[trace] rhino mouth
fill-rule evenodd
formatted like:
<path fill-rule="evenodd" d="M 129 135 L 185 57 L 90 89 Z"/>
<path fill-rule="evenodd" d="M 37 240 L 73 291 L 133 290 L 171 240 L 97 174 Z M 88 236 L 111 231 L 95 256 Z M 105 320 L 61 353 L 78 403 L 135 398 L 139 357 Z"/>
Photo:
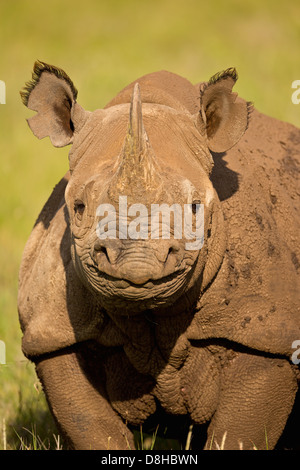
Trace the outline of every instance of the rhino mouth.
<path fill-rule="evenodd" d="M 190 276 L 192 270 L 192 266 L 185 267 L 158 279 L 150 279 L 143 283 L 137 284 L 129 280 L 112 276 L 102 271 L 94 264 L 88 266 L 89 273 L 89 281 L 98 292 L 101 293 L 105 304 L 105 299 L 109 301 L 130 302 L 137 304 L 141 302 L 146 303 L 147 308 L 153 308 L 157 306 L 171 304 L 180 296 Z"/>
<path fill-rule="evenodd" d="M 94 264 L 93 265 L 89 265 L 89 269 L 100 277 L 104 279 L 108 282 L 113 282 L 116 287 L 120 289 L 127 289 L 130 287 L 138 289 L 142 289 L 143 288 L 147 289 L 151 289 L 156 286 L 163 285 L 164 283 L 168 283 L 173 281 L 184 276 L 192 267 L 187 268 L 182 268 L 175 272 L 157 279 L 149 279 L 148 281 L 140 283 L 136 283 L 130 280 L 126 279 L 122 279 L 108 274 L 102 271 Z"/>

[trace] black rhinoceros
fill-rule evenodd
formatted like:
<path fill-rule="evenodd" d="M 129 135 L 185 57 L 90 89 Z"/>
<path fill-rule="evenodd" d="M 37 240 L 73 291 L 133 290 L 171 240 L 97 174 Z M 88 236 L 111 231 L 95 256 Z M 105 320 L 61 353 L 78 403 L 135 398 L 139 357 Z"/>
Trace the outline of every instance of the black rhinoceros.
<path fill-rule="evenodd" d="M 77 90 L 65 72 L 42 62 L 36 62 L 32 79 L 21 93 L 24 104 L 38 113 L 29 119 L 29 126 L 39 139 L 48 135 L 56 148 L 72 144 L 69 156 L 69 171 L 56 186 L 38 218 L 25 249 L 20 271 L 18 303 L 25 355 L 34 362 L 51 410 L 71 449 L 134 449 L 133 429 L 172 421 L 178 436 L 186 424 L 194 424 L 193 448 L 209 448 L 225 439 L 225 449 L 265 448 L 267 438 L 269 449 L 276 446 L 292 410 L 298 386 L 298 367 L 292 359 L 294 341 L 300 340 L 299 283 L 300 260 L 299 251 L 299 167 L 300 129 L 263 115 L 231 91 L 238 77 L 235 68 L 230 68 L 195 86 L 182 77 L 163 71 L 144 76 L 124 89 L 103 110 L 86 111 L 76 102 Z"/>

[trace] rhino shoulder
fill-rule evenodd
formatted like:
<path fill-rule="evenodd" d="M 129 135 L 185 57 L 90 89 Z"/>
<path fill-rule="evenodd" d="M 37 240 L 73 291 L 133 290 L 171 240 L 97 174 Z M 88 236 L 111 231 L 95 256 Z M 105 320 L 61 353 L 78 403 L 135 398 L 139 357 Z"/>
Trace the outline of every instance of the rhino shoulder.
<path fill-rule="evenodd" d="M 215 165 L 212 174 L 212 181 L 219 197 L 224 215 L 224 229 L 226 233 L 227 243 L 222 266 L 218 274 L 200 300 L 197 312 L 189 330 L 189 337 L 196 340 L 217 338 L 233 342 L 263 353 L 284 355 L 289 358 L 293 352 L 292 342 L 300 339 L 300 258 L 299 240 L 300 220 L 299 214 L 300 144 L 300 130 L 291 124 L 280 121 L 253 110 L 248 130 L 237 145 L 224 154 L 214 156 Z"/>
<path fill-rule="evenodd" d="M 38 218 L 25 248 L 20 268 L 19 281 L 18 306 L 20 322 L 23 334 L 22 345 L 24 354 L 30 358 L 58 350 L 84 340 L 91 339 L 97 330 L 95 326 L 102 318 L 93 302 L 89 293 L 79 280 L 74 270 L 70 252 L 71 242 L 71 236 L 64 197 L 64 193 L 69 178 L 67 174 L 54 189 Z"/>
<path fill-rule="evenodd" d="M 21 262 L 19 274 L 19 287 L 21 288 L 26 281 L 36 260 L 40 247 L 48 232 L 51 223 L 60 209 L 63 207 L 65 202 L 64 197 L 65 190 L 69 179 L 69 173 L 67 173 L 55 187 L 40 213 L 35 223 L 29 238 L 26 243 Z"/>

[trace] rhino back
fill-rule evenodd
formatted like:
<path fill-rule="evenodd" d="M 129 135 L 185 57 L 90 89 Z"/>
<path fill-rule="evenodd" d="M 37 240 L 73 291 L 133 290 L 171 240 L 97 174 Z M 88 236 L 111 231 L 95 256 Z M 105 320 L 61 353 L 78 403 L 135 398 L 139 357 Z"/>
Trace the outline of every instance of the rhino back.
<path fill-rule="evenodd" d="M 143 103 L 152 103 L 164 105 L 184 112 L 188 112 L 192 114 L 196 113 L 199 109 L 199 90 L 195 87 L 186 79 L 176 74 L 166 71 L 161 71 L 145 75 L 127 86 L 121 91 L 106 105 L 106 108 L 119 104 L 126 103 L 130 103 L 134 86 L 138 82 L 141 89 L 141 98 Z"/>
<path fill-rule="evenodd" d="M 203 296 L 199 304 L 199 312 L 190 330 L 190 337 L 223 337 L 262 351 L 287 355 L 292 353 L 292 342 L 300 338 L 300 263 L 299 240 L 300 218 L 299 214 L 300 130 L 291 125 L 266 116 L 254 110 L 248 130 L 237 146 L 223 155 L 214 155 L 215 164 L 212 176 L 212 180 L 220 198 L 225 218 L 225 227 L 227 238 L 227 246 L 222 267 L 213 284 Z"/>

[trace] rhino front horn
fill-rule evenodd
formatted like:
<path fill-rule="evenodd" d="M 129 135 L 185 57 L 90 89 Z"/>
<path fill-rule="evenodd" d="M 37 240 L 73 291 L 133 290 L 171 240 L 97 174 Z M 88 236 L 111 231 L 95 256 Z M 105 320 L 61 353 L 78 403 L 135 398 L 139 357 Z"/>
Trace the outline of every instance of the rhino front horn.
<path fill-rule="evenodd" d="M 143 125 L 142 110 L 142 104 L 140 91 L 140 87 L 137 82 L 134 87 L 130 108 L 129 121 L 128 131 L 125 140 L 123 150 L 123 158 L 130 158 L 138 161 L 149 145 L 148 138 Z"/>
<path fill-rule="evenodd" d="M 137 82 L 134 87 L 130 105 L 129 118 L 129 122 L 127 132 L 119 159 L 116 177 L 112 183 L 109 191 L 110 196 L 118 194 L 135 194 L 136 197 L 140 191 L 145 191 L 150 193 L 158 188 L 161 182 L 156 166 L 156 158 L 143 124 L 141 95 L 140 91 L 140 87 Z"/>

